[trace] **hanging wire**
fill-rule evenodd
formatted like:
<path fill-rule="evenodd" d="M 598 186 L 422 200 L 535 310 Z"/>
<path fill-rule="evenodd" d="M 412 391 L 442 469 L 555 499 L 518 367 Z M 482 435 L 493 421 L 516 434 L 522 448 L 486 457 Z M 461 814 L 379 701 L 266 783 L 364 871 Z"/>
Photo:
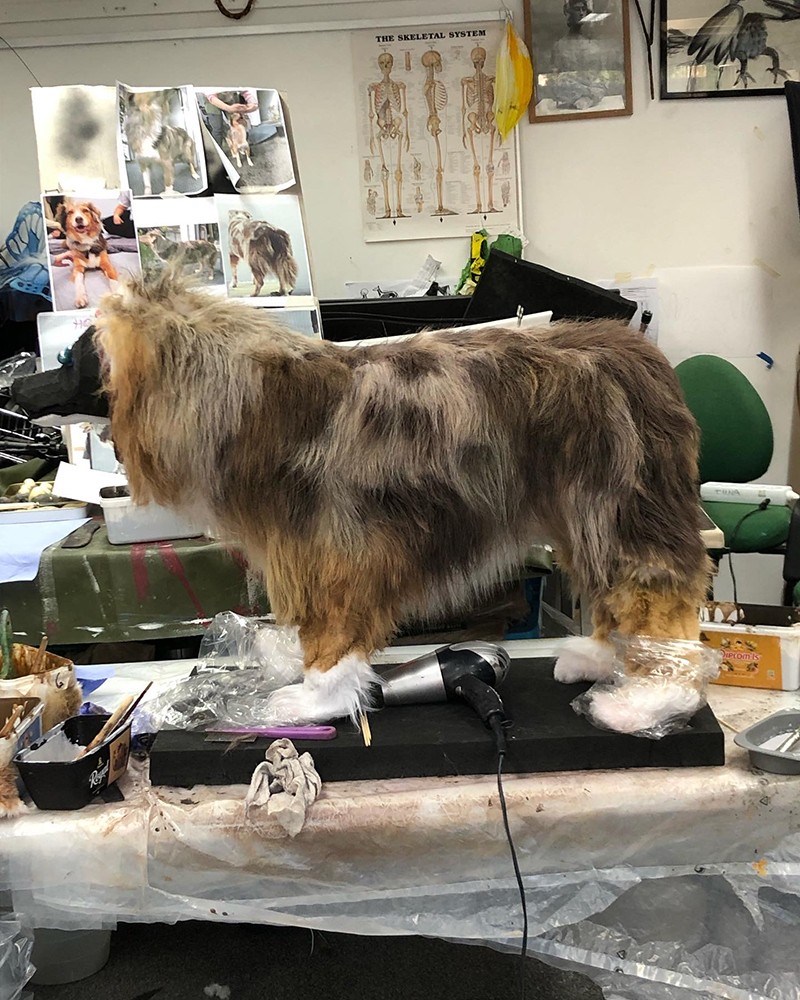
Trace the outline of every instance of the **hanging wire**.
<path fill-rule="evenodd" d="M 646 42 L 650 97 L 652 101 L 655 97 L 653 58 L 652 50 L 655 38 L 655 18 L 656 0 L 651 0 L 649 26 L 645 19 L 640 0 L 634 0 L 635 7 L 644 38 Z"/>
<path fill-rule="evenodd" d="M 224 15 L 229 18 L 239 20 L 249 14 L 254 4 L 254 0 L 247 0 L 247 4 L 242 10 L 237 12 L 231 11 L 225 7 L 221 0 L 215 0 L 216 7 Z"/>
<path fill-rule="evenodd" d="M 36 82 L 39 87 L 43 86 L 36 75 L 19 53 L 6 38 L 0 35 L 0 39 L 5 45 L 16 57 L 23 65 L 27 70 L 31 76 Z"/>

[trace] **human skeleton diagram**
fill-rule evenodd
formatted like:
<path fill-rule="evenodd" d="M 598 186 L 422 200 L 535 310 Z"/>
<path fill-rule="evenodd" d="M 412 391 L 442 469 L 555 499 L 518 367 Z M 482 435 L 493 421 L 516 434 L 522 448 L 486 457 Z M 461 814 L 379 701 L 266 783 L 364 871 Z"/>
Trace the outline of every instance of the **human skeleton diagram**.
<path fill-rule="evenodd" d="M 462 141 L 465 149 L 468 140 L 473 159 L 473 174 L 475 187 L 476 207 L 470 214 L 481 214 L 501 211 L 494 206 L 493 188 L 495 167 L 494 160 L 496 129 L 493 110 L 494 98 L 494 77 L 485 74 L 486 50 L 478 45 L 470 54 L 475 73 L 461 80 L 462 128 Z M 488 150 L 485 157 L 486 195 L 486 208 L 483 207 L 482 182 L 483 138 L 488 136 Z"/>
<path fill-rule="evenodd" d="M 443 206 L 443 190 L 444 162 L 440 137 L 442 133 L 442 115 L 448 103 L 448 97 L 445 85 L 437 76 L 443 71 L 441 54 L 433 49 L 422 54 L 421 61 L 426 73 L 426 77 L 423 89 L 427 110 L 426 129 L 434 140 L 436 156 L 435 181 L 436 189 L 436 206 L 431 214 L 436 216 L 456 214 Z"/>
<path fill-rule="evenodd" d="M 381 180 L 383 188 L 385 211 L 384 218 L 394 217 L 398 218 L 407 217 L 402 209 L 403 191 L 403 176 L 402 163 L 403 151 L 409 152 L 408 115 L 406 85 L 391 78 L 394 61 L 392 55 L 384 51 L 377 59 L 378 66 L 382 74 L 382 80 L 368 84 L 370 131 L 370 151 L 374 154 L 377 145 L 381 162 Z M 395 199 L 393 208 L 390 195 L 390 170 L 388 164 L 394 163 Z M 396 158 L 392 157 L 393 150 Z"/>
<path fill-rule="evenodd" d="M 507 207 L 510 199 L 510 180 L 504 180 L 501 185 L 501 194 L 504 207 Z"/>
<path fill-rule="evenodd" d="M 375 189 L 371 188 L 368 190 L 367 201 L 367 208 L 370 215 L 375 216 L 377 211 L 377 193 Z"/>
<path fill-rule="evenodd" d="M 418 214 L 422 212 L 424 207 L 424 197 L 422 193 L 421 188 L 417 184 L 414 196 L 414 200 L 416 208 Z"/>
<path fill-rule="evenodd" d="M 364 170 L 363 175 L 365 182 L 371 182 L 374 176 L 373 169 L 371 163 L 369 159 L 365 159 Z"/>
<path fill-rule="evenodd" d="M 412 164 L 413 180 L 418 181 L 422 179 L 422 164 L 416 155 L 412 154 Z"/>

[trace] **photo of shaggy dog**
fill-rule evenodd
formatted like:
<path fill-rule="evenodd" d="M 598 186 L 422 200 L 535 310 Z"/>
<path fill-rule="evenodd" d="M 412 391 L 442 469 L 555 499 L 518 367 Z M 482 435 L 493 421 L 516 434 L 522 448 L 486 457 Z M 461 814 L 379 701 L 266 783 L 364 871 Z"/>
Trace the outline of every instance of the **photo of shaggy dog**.
<path fill-rule="evenodd" d="M 147 246 L 161 269 L 168 264 L 197 276 L 198 282 L 207 284 L 223 281 L 222 274 L 217 270 L 220 259 L 220 250 L 218 244 L 209 239 L 181 239 L 180 229 L 176 227 L 166 227 L 168 235 L 160 228 L 144 229 L 138 231 L 138 238 L 141 245 Z M 146 276 L 152 273 L 152 268 L 145 267 Z M 215 226 L 206 227 L 215 231 Z"/>
<path fill-rule="evenodd" d="M 74 307 L 80 309 L 89 306 L 84 275 L 87 270 L 99 269 L 107 279 L 109 288 L 114 289 L 119 276 L 108 255 L 108 244 L 103 228 L 101 212 L 94 203 L 88 201 L 76 202 L 67 199 L 59 204 L 54 218 L 65 238 L 66 250 L 56 255 L 51 262 L 57 267 L 71 265 L 70 279 L 74 285 Z"/>
<path fill-rule="evenodd" d="M 311 722 L 353 715 L 370 705 L 370 687 L 379 681 L 369 662 L 406 619 L 424 620 L 466 605 L 521 566 L 532 542 L 550 540 L 574 590 L 592 601 L 595 634 L 570 641 L 557 663 L 556 676 L 565 682 L 603 677 L 612 668 L 611 634 L 698 641 L 700 604 L 706 597 L 710 569 L 700 535 L 697 462 L 698 432 L 667 359 L 638 333 L 615 321 L 564 322 L 536 331 L 497 329 L 437 331 L 399 342 L 347 348 L 290 333 L 266 311 L 211 297 L 165 277 L 150 285 L 130 284 L 104 300 L 97 322 L 115 440 L 136 502 L 153 502 L 187 510 L 239 547 L 263 577 L 277 622 L 298 625 L 305 661 L 305 681 L 275 691 L 268 706 L 268 722 Z M 596 712 L 609 728 L 616 728 L 613 698 Z M 650 702 L 649 711 L 658 720 L 664 706 Z"/>
<path fill-rule="evenodd" d="M 230 264 L 232 276 L 231 287 L 238 287 L 238 266 L 241 259 L 247 262 L 253 277 L 255 298 L 260 295 L 266 278 L 273 274 L 278 282 L 278 288 L 269 294 L 282 296 L 291 294 L 297 282 L 298 268 L 292 249 L 291 239 L 288 233 L 266 221 L 254 219 L 248 212 L 236 210 L 229 213 L 228 231 Z"/>
<path fill-rule="evenodd" d="M 124 92 L 123 126 L 128 152 L 126 167 L 130 186 L 134 194 L 147 196 L 160 193 L 167 195 L 174 194 L 176 174 L 180 165 L 184 165 L 194 183 L 183 184 L 180 190 L 195 191 L 201 187 L 198 165 L 198 152 L 196 142 L 187 130 L 171 122 L 172 90 L 162 90 L 149 92 Z M 164 181 L 160 191 L 154 191 L 152 172 L 154 167 L 159 167 Z M 141 174 L 141 186 L 130 168 L 133 164 Z"/>

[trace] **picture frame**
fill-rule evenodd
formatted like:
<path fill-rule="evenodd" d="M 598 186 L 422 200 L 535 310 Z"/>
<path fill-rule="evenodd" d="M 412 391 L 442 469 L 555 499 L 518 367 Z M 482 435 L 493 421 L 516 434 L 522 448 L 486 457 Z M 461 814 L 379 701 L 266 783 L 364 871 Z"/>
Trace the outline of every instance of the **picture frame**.
<path fill-rule="evenodd" d="M 528 116 L 531 123 L 551 122 L 629 116 L 633 113 L 631 70 L 630 21 L 628 0 L 524 0 L 524 34 L 533 64 L 533 89 Z"/>
<path fill-rule="evenodd" d="M 763 7 L 761 13 L 750 13 L 738 4 L 730 4 L 722 0 L 660 0 L 660 99 L 735 98 L 783 95 L 785 80 L 800 80 L 800 20 L 780 20 L 780 12 L 776 7 L 774 18 L 770 17 L 769 5 Z M 745 17 L 760 17 L 760 22 L 749 22 L 754 29 L 749 38 L 750 53 L 744 59 L 736 55 L 736 42 Z"/>

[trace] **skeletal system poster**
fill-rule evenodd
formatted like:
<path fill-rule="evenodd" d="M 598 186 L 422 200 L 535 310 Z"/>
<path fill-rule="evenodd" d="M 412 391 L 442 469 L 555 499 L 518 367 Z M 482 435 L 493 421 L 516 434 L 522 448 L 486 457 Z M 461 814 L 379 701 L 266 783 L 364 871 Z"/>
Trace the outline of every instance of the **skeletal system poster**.
<path fill-rule="evenodd" d="M 518 227 L 517 180 L 518 167 L 514 135 L 501 144 L 493 116 L 495 60 L 504 28 L 503 21 L 400 28 L 373 29 L 353 33 L 352 44 L 359 139 L 359 177 L 365 241 L 461 236 L 482 228 L 494 233 Z"/>

